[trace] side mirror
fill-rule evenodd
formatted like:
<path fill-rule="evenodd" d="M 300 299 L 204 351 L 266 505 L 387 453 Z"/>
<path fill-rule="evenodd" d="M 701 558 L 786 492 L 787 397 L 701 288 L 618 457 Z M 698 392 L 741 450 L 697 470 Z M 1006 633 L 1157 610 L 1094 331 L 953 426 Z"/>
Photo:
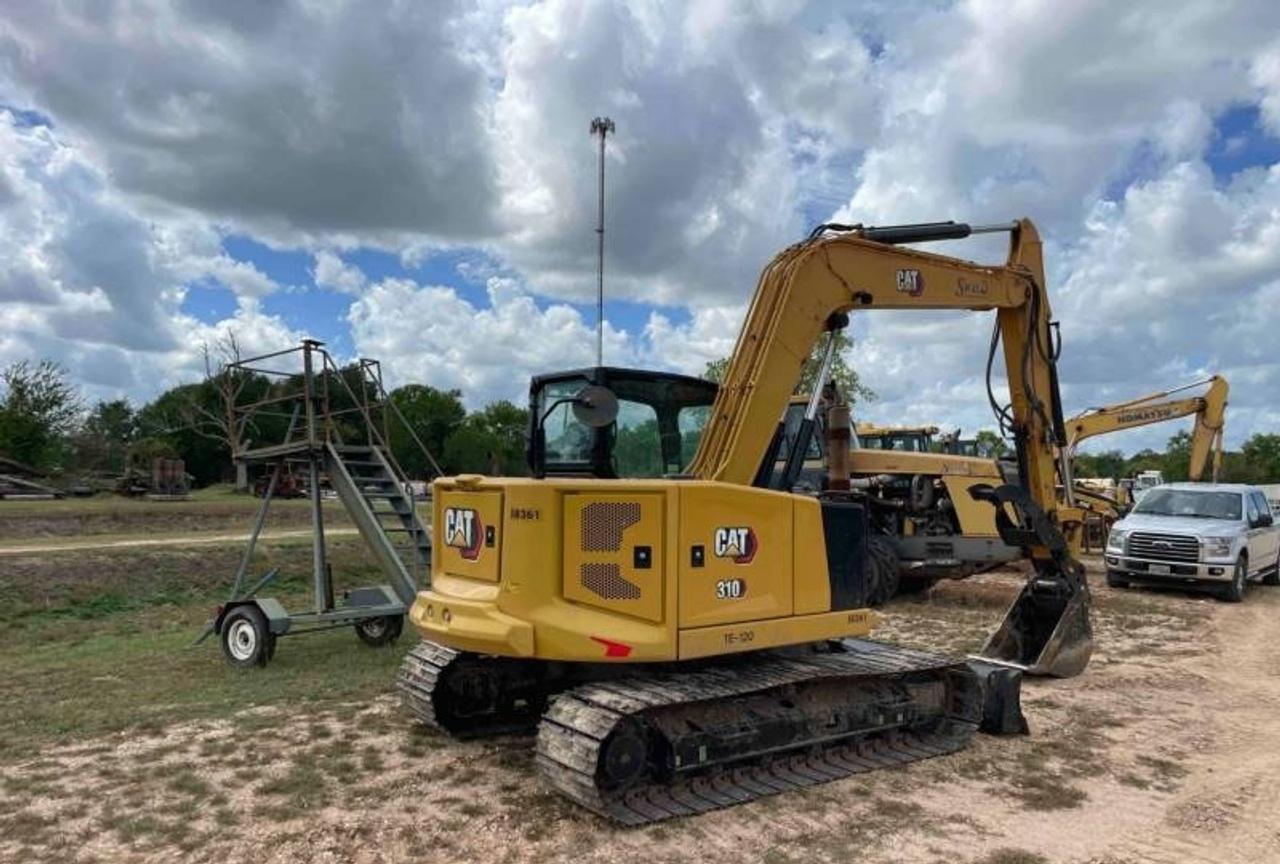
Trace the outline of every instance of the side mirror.
<path fill-rule="evenodd" d="M 1272 515 L 1268 513 L 1262 513 L 1257 518 L 1254 527 L 1270 527 L 1275 523 Z"/>
<path fill-rule="evenodd" d="M 573 399 L 573 411 L 576 419 L 585 425 L 596 428 L 600 428 L 610 425 L 616 419 L 619 408 L 616 395 L 607 387 L 590 385 L 579 391 Z"/>

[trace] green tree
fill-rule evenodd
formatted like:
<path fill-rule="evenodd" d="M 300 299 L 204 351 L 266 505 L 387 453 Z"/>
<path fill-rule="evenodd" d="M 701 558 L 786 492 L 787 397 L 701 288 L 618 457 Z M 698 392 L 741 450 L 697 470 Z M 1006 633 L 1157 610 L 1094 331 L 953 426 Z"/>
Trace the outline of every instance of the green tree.
<path fill-rule="evenodd" d="M 206 411 L 214 411 L 221 400 L 216 391 L 204 382 L 179 385 L 164 392 L 137 411 L 137 436 L 150 440 L 147 448 L 134 448 L 130 455 L 131 468 L 146 472 L 150 470 L 149 452 L 161 455 L 166 452 L 184 460 L 186 472 L 193 476 L 195 485 L 201 486 L 229 479 L 232 466 L 230 449 L 225 439 L 203 433 L 191 422 L 192 404 L 199 403 Z M 266 443 L 265 437 L 255 436 L 250 443 Z"/>
<path fill-rule="evenodd" d="M 862 383 L 856 371 L 848 365 L 845 355 L 852 345 L 852 339 L 843 331 L 837 331 L 836 336 L 836 354 L 833 360 L 831 375 L 842 396 L 851 405 L 859 401 L 873 401 L 878 397 L 873 389 Z M 798 394 L 811 393 L 821 366 L 825 340 L 818 341 L 805 364 L 794 392 Z M 721 384 L 728 367 L 728 357 L 706 363 L 702 378 Z"/>
<path fill-rule="evenodd" d="M 65 438 L 73 428 L 83 406 L 75 389 L 66 379 L 66 371 L 52 360 L 43 360 L 34 367 L 26 361 L 16 362 L 0 371 L 0 451 L 12 458 L 36 467 L 51 467 L 59 460 Z"/>
<path fill-rule="evenodd" d="M 1122 452 L 1115 450 L 1111 450 L 1095 454 L 1080 453 L 1076 456 L 1074 466 L 1074 473 L 1076 477 L 1120 479 L 1126 476 L 1127 461 Z"/>
<path fill-rule="evenodd" d="M 1280 482 L 1280 434 L 1255 433 L 1243 445 L 1241 451 L 1245 464 L 1252 475 L 1251 482 L 1272 483 Z"/>
<path fill-rule="evenodd" d="M 983 429 L 978 431 L 975 435 L 976 448 L 979 455 L 988 458 L 998 458 L 1009 454 L 1009 446 L 995 431 Z"/>
<path fill-rule="evenodd" d="M 461 401 L 461 392 L 457 390 L 440 390 L 423 384 L 411 384 L 393 390 L 389 397 L 413 432 L 436 460 L 447 461 L 445 450 L 446 440 L 460 428 L 466 418 L 466 411 Z M 411 478 L 429 478 L 436 473 L 427 457 L 401 423 L 393 419 L 390 423 L 390 444 L 397 461 Z M 448 466 L 443 466 L 447 472 L 453 472 Z"/>
<path fill-rule="evenodd" d="M 729 359 L 725 357 L 706 362 L 702 377 L 707 380 L 718 384 L 722 382 L 728 367 Z"/>
<path fill-rule="evenodd" d="M 72 446 L 76 467 L 82 470 L 95 470 L 119 473 L 125 470 L 130 447 L 137 435 L 137 418 L 133 408 L 127 399 L 97 402 L 79 429 L 72 437 Z"/>
<path fill-rule="evenodd" d="M 1181 430 L 1169 438 L 1167 444 L 1163 459 L 1164 465 L 1163 469 L 1165 480 L 1170 482 L 1187 480 L 1189 476 L 1191 441 L 1191 436 L 1189 432 Z"/>
<path fill-rule="evenodd" d="M 528 472 L 525 457 L 525 437 L 529 413 L 506 400 L 499 400 L 469 415 L 450 433 L 443 446 L 443 466 L 448 473 L 482 473 L 494 476 L 521 476 Z"/>

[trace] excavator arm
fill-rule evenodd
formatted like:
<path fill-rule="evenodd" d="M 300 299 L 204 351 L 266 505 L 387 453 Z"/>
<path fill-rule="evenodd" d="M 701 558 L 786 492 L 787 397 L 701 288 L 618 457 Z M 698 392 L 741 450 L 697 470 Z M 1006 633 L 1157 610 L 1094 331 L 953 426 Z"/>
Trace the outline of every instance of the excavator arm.
<path fill-rule="evenodd" d="M 1083 670 L 1091 650 L 1087 588 L 1080 565 L 1071 558 L 1056 526 L 1058 459 L 1066 444 L 1056 373 L 1056 342 L 1045 284 L 1041 240 L 1032 222 L 1025 220 L 980 228 L 954 223 L 887 227 L 823 226 L 807 240 L 782 251 L 763 271 L 690 471 L 696 478 L 759 486 L 776 454 L 776 428 L 813 347 L 827 334 L 846 325 L 850 314 L 879 309 L 995 311 L 997 321 L 987 373 L 999 341 L 1003 346 L 1010 400 L 1004 408 L 991 401 L 1017 445 L 1020 484 L 985 492 L 985 499 L 998 508 L 1003 535 L 1024 548 L 1036 571 L 983 652 L 989 657 L 1039 673 L 1066 676 Z M 989 266 L 896 245 L 957 238 L 998 231 L 1010 234 L 1009 256 L 1003 265 Z"/>
<path fill-rule="evenodd" d="M 1216 483 L 1221 469 L 1224 424 L 1229 388 L 1225 378 L 1216 375 L 1172 390 L 1154 393 L 1131 400 L 1080 413 L 1067 421 L 1068 439 L 1068 458 L 1073 458 L 1078 444 L 1091 437 L 1195 415 L 1190 458 L 1189 479 L 1199 481 L 1212 460 L 1211 477 Z M 1173 398 L 1177 394 L 1208 384 L 1207 390 L 1201 396 Z"/>

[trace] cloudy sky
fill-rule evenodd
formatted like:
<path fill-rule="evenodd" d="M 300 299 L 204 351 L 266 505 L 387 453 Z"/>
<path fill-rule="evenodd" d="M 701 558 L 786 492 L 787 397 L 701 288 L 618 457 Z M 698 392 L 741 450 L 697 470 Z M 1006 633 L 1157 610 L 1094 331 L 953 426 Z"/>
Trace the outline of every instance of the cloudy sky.
<path fill-rule="evenodd" d="M 730 351 L 759 270 L 773 254 L 828 218 L 869 223 L 1034 218 L 1047 240 L 1051 297 L 1063 330 L 1062 383 L 1068 411 L 1223 373 L 1232 384 L 1228 445 L 1280 424 L 1280 3 L 1260 2 L 993 0 L 962 2 L 577 2 L 270 2 L 252 0 L 70 1 L 0 6 L 0 363 L 49 356 L 62 362 L 95 398 L 124 394 L 138 402 L 199 373 L 199 345 L 230 329 L 249 350 L 273 350 L 311 334 L 341 356 L 381 358 L 393 384 L 417 381 L 460 389 L 473 407 L 495 398 L 522 398 L 530 372 L 590 364 L 594 353 L 595 155 L 589 120 L 605 113 L 618 123 L 609 150 L 606 362 L 694 372 Z M 880 397 L 860 414 L 878 422 L 929 421 L 970 430 L 992 425 L 981 380 L 989 315 L 860 316 L 851 361 Z M 1160 444 L 1179 427 L 1168 425 L 1105 440 L 1126 450 Z M 1000 261 L 1001 241 L 948 245 L 947 252 Z"/>

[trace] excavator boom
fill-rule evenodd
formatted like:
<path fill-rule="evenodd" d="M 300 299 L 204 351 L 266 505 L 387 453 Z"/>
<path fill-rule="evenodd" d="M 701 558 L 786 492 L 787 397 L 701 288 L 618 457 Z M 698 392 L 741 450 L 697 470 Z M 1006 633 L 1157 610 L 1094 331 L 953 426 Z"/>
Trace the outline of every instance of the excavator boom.
<path fill-rule="evenodd" d="M 1172 390 L 1154 393 L 1135 399 L 1083 412 L 1067 421 L 1069 457 L 1074 457 L 1076 447 L 1083 441 L 1096 436 L 1194 415 L 1195 419 L 1189 465 L 1189 480 L 1200 481 L 1212 458 L 1211 477 L 1213 482 L 1217 482 L 1221 467 L 1225 413 L 1229 388 L 1225 378 L 1216 375 Z M 1206 391 L 1201 396 L 1170 398 L 1177 394 L 1208 384 Z"/>
<path fill-rule="evenodd" d="M 990 266 L 894 245 L 968 236 L 974 229 L 954 222 L 876 229 L 834 225 L 783 251 L 763 271 L 690 472 L 699 479 L 762 485 L 761 464 L 772 464 L 770 443 L 807 358 L 824 333 L 844 326 L 850 313 L 880 309 L 996 311 L 998 340 L 1003 343 L 1010 398 L 1001 420 L 1016 439 L 1020 485 L 988 499 L 1004 516 L 996 521 L 1007 542 L 1024 548 L 1037 572 L 986 649 L 989 657 L 1024 667 L 1033 674 L 1074 675 L 1084 668 L 1091 650 L 1086 587 L 1081 566 L 1069 557 L 1054 519 L 1057 508 L 1058 454 L 1066 442 L 1056 372 L 1056 345 L 1045 284 L 1041 240 L 1031 221 L 1025 220 L 978 230 L 1009 232 L 1010 248 L 1005 265 Z"/>

